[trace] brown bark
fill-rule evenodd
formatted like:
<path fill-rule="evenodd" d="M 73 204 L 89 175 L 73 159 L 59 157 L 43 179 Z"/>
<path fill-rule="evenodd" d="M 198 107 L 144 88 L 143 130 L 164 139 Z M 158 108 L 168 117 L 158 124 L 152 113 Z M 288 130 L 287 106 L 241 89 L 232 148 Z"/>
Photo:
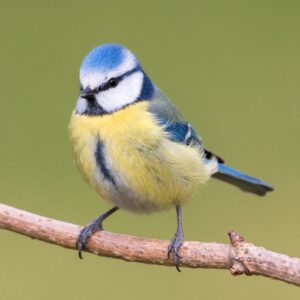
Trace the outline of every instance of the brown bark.
<path fill-rule="evenodd" d="M 204 268 L 227 269 L 234 275 L 244 274 L 249 275 L 260 275 L 284 281 L 300 287 L 300 259 L 290 257 L 286 255 L 273 252 L 246 242 L 245 243 L 244 239 L 233 231 L 229 232 L 230 244 L 209 243 L 195 242 L 184 242 L 180 250 L 181 260 L 182 267 L 199 268 Z M 149 239 L 101 231 L 93 235 L 89 242 L 87 251 L 98 255 L 122 259 L 128 261 L 164 265 L 173 265 L 172 260 L 167 258 L 167 248 L 169 241 Z M 66 248 L 75 249 L 76 239 L 82 227 L 78 225 L 71 224 L 37 215 L 5 205 L 0 204 L 0 229 L 4 229 L 16 232 L 26 236 L 61 246 Z"/>

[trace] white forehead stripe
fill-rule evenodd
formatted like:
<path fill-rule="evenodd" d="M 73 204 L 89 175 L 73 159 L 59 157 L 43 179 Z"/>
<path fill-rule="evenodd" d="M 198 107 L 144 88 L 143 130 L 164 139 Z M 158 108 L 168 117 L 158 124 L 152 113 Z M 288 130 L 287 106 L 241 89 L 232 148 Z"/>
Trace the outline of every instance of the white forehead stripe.
<path fill-rule="evenodd" d="M 126 72 L 131 70 L 138 66 L 138 62 L 136 58 L 129 50 L 125 49 L 124 50 L 124 58 L 122 63 L 113 69 L 101 72 L 101 71 L 92 70 L 88 71 L 89 70 L 80 71 L 80 82 L 83 88 L 89 87 L 92 89 L 96 88 L 107 81 L 108 80 L 113 77 L 117 77 L 122 75 Z"/>

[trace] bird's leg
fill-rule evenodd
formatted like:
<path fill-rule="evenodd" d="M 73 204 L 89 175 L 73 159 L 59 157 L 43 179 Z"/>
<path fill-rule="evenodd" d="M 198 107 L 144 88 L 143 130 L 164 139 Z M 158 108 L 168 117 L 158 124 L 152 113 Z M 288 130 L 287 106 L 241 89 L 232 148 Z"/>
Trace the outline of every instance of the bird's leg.
<path fill-rule="evenodd" d="M 82 251 L 86 248 L 88 241 L 92 234 L 96 232 L 97 231 L 103 230 L 102 222 L 108 217 L 119 209 L 118 207 L 114 207 L 109 210 L 103 214 L 101 215 L 89 224 L 82 229 L 77 239 L 76 246 L 78 250 L 78 254 L 80 259 L 82 259 Z"/>
<path fill-rule="evenodd" d="M 177 229 L 175 234 L 168 247 L 168 257 L 170 257 L 171 252 L 173 255 L 173 260 L 177 270 L 180 272 L 181 272 L 180 267 L 179 269 L 180 261 L 180 256 L 178 253 L 180 247 L 184 240 L 184 236 L 182 224 L 182 214 L 180 205 L 176 205 L 177 221 Z"/>

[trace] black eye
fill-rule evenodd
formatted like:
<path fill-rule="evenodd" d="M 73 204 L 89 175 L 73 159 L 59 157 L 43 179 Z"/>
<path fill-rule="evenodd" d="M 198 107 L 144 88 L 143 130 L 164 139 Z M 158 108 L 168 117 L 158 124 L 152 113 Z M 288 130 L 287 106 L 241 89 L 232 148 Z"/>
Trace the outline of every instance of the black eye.
<path fill-rule="evenodd" d="M 117 86 L 118 85 L 118 81 L 117 78 L 113 78 L 109 79 L 108 83 L 109 87 L 112 87 L 113 88 Z"/>

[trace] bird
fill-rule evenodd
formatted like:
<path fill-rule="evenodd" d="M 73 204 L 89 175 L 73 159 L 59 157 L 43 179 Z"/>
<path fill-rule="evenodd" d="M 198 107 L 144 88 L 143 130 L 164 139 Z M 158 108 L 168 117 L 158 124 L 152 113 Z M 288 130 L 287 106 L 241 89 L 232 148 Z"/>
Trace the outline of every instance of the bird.
<path fill-rule="evenodd" d="M 182 207 L 188 201 L 196 187 L 207 182 L 211 177 L 235 186 L 246 192 L 262 196 L 274 189 L 271 185 L 228 166 L 221 157 L 206 149 L 201 138 L 189 122 L 185 120 L 172 102 L 152 81 L 133 52 L 124 46 L 116 43 L 107 43 L 96 47 L 89 52 L 83 60 L 79 71 L 80 92 L 68 126 L 70 140 L 76 164 L 83 178 L 98 194 L 102 198 L 111 204 L 112 208 L 98 217 L 82 229 L 78 237 L 76 245 L 80 259 L 90 238 L 96 231 L 103 230 L 103 221 L 120 209 L 136 213 L 148 214 L 169 209 L 175 208 L 177 219 L 177 229 L 166 250 L 167 257 L 171 258 L 178 271 L 180 271 L 180 256 L 179 251 L 184 239 L 182 220 Z"/>

